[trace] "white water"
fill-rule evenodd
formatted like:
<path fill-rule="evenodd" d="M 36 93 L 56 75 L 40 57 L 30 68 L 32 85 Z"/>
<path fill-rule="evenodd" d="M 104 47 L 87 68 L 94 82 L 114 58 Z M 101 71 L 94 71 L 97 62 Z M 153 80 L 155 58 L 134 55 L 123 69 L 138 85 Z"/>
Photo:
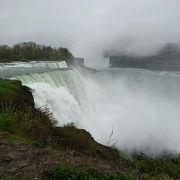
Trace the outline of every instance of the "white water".
<path fill-rule="evenodd" d="M 180 133 L 179 129 L 180 125 L 180 98 L 179 94 L 180 90 L 180 74 L 175 72 L 171 73 L 167 72 L 158 72 L 136 69 L 111 69 L 98 72 L 83 80 L 80 74 L 74 70 L 63 70 L 30 75 L 16 76 L 15 78 L 20 80 L 34 90 L 33 94 L 35 99 L 36 106 L 39 107 L 46 105 L 54 115 L 58 121 L 58 125 L 62 126 L 68 123 L 75 123 L 76 126 L 80 128 L 84 128 L 90 132 L 96 140 L 106 145 L 109 140 L 110 134 L 113 128 L 113 136 L 110 145 L 117 141 L 116 146 L 121 149 L 129 151 L 135 150 L 144 152 L 151 155 L 157 155 L 165 151 L 180 153 L 180 145 L 179 141 L 180 137 Z"/>
<path fill-rule="evenodd" d="M 0 63 L 0 78 L 9 78 L 18 75 L 30 74 L 35 73 L 40 73 L 44 72 L 53 71 L 55 70 L 68 68 L 66 62 L 64 61 L 33 61 L 29 62 L 20 62 L 4 63 Z"/>
<path fill-rule="evenodd" d="M 1 69 L 5 69 L 20 68 L 18 67 L 24 68 L 35 67 L 50 68 L 67 68 L 67 65 L 65 61 L 38 61 L 22 62 L 17 61 L 19 62 L 17 62 L 15 61 L 11 63 L 0 63 L 0 71 Z"/>
<path fill-rule="evenodd" d="M 46 105 L 53 114 L 57 121 L 58 121 L 58 125 L 62 126 L 69 123 L 73 123 L 77 126 L 80 126 L 82 118 L 84 120 L 84 115 L 89 109 L 89 103 L 86 92 L 85 87 L 83 83 L 80 75 L 77 71 L 73 70 L 61 70 L 57 71 L 47 72 L 42 73 L 38 73 L 27 75 L 16 76 L 13 78 L 20 80 L 23 84 L 28 86 L 34 90 L 33 93 L 35 100 L 36 106 L 39 107 Z"/>

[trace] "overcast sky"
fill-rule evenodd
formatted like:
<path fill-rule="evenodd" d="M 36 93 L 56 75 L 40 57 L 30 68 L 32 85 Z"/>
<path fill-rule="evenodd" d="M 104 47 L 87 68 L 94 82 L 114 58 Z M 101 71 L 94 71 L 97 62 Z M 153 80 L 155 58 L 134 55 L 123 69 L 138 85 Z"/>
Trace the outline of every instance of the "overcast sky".
<path fill-rule="evenodd" d="M 165 43 L 171 42 L 180 43 L 180 0 L 0 0 L 0 44 L 12 44 L 24 41 L 34 41 L 38 43 L 48 45 L 69 47 L 75 56 L 85 57 L 89 63 L 93 63 L 98 64 L 102 58 L 103 51 L 112 50 L 115 52 L 124 52 L 141 55 L 154 53 L 157 49 Z"/>

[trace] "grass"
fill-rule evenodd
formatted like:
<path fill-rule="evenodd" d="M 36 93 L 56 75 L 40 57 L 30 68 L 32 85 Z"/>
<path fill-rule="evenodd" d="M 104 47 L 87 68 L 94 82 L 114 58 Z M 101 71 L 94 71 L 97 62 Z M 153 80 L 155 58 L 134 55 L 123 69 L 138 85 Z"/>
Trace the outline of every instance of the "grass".
<path fill-rule="evenodd" d="M 13 107 L 9 106 L 1 105 L 2 109 L 1 107 L 0 118 L 0 130 L 7 131 L 12 131 L 15 127 L 16 129 L 16 125 L 17 113 Z"/>
<path fill-rule="evenodd" d="M 162 176 L 163 175 L 175 179 L 179 180 L 180 178 L 180 157 L 175 157 L 177 158 L 164 158 L 150 159 L 140 160 L 136 162 L 136 166 L 138 170 L 142 173 L 146 173 L 152 176 L 156 176 L 156 177 L 160 175 Z"/>
<path fill-rule="evenodd" d="M 45 142 L 46 138 L 48 138 L 54 123 L 50 118 L 50 116 L 46 110 L 41 110 L 37 109 L 29 110 L 29 112 L 25 112 L 15 109 L 14 106 L 4 105 L 2 105 L 0 109 L 0 137 L 6 137 L 1 134 L 5 133 L 4 134 L 8 133 L 7 137 L 10 141 L 22 143 L 20 144 L 27 144 L 36 145 L 42 143 L 40 142 Z"/>
<path fill-rule="evenodd" d="M 9 95 L 13 93 L 13 91 L 19 89 L 19 87 L 17 83 L 17 81 L 7 80 L 0 80 L 0 94 L 5 95 Z"/>
<path fill-rule="evenodd" d="M 42 144 L 36 141 L 33 141 L 29 139 L 25 138 L 15 135 L 10 135 L 8 138 L 9 141 L 12 142 L 19 143 L 25 145 L 31 145 L 36 147 L 41 145 Z"/>
<path fill-rule="evenodd" d="M 53 168 L 54 169 L 45 172 L 45 175 L 47 179 L 52 180 L 133 180 L 133 176 L 131 174 L 125 173 L 120 174 L 122 175 L 117 175 L 112 173 L 108 173 L 104 174 L 100 169 L 96 168 L 92 168 L 85 170 L 78 170 L 73 167 L 69 166 L 60 165 Z"/>

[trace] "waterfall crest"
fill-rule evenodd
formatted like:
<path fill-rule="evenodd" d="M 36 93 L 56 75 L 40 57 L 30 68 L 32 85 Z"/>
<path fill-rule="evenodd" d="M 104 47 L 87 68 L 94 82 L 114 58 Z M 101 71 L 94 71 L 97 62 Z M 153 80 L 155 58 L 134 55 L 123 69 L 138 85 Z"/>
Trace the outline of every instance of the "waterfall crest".
<path fill-rule="evenodd" d="M 51 71 L 64 69 L 68 69 L 68 67 L 65 61 L 31 61 L 29 62 L 20 62 L 4 63 L 0 63 L 0 78 L 10 78 L 19 75 L 24 75 L 36 73 L 39 73 Z"/>

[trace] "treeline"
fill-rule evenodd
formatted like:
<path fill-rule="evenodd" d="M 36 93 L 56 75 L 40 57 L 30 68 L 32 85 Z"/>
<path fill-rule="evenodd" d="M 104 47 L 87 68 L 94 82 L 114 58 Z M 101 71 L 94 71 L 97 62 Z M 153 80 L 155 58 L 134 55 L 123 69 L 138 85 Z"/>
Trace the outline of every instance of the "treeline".
<path fill-rule="evenodd" d="M 178 45 L 171 43 L 169 43 L 167 44 L 161 48 L 157 55 L 165 57 L 174 57 L 178 56 L 179 58 L 180 54 L 180 47 Z"/>
<path fill-rule="evenodd" d="M 12 47 L 7 45 L 0 45 L 0 62 L 19 61 L 41 60 L 65 60 L 72 59 L 73 57 L 73 56 L 69 51 L 67 48 L 61 48 L 63 47 L 57 48 L 53 48 L 50 46 L 41 45 L 37 44 L 34 42 L 25 42 L 16 44 Z"/>
<path fill-rule="evenodd" d="M 178 44 L 168 43 L 166 44 L 159 49 L 154 55 L 144 56 L 145 58 L 150 57 L 156 57 L 169 58 L 180 57 L 180 45 Z M 121 55 L 121 49 L 119 53 L 116 51 L 115 52 L 112 48 L 112 50 L 108 50 L 104 52 L 104 56 L 107 57 L 119 56 L 120 57 L 137 57 L 135 56 L 134 56 L 130 54 L 122 53 Z M 136 56 L 138 57 L 140 56 Z M 142 57 L 141 55 L 140 57 Z"/>

